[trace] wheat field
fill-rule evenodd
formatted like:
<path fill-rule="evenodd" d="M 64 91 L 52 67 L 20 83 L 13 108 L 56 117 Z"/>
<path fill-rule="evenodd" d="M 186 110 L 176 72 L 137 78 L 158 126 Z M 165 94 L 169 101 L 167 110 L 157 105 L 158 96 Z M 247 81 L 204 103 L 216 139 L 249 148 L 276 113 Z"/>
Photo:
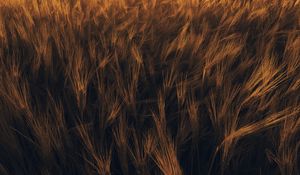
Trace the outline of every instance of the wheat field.
<path fill-rule="evenodd" d="M 296 0 L 0 0 L 0 175 L 7 175 L 136 175 L 295 175 L 300 174 L 300 1 Z"/>

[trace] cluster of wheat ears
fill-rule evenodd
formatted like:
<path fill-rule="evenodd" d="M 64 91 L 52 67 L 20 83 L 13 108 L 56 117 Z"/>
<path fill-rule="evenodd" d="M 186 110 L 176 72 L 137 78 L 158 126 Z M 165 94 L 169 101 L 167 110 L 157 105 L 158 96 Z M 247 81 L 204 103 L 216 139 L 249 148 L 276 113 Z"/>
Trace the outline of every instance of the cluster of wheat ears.
<path fill-rule="evenodd" d="M 166 175 L 199 174 L 242 175 L 246 174 L 263 175 L 295 175 L 299 173 L 300 162 L 300 1 L 296 0 L 0 0 L 0 175 L 64 175 L 99 174 L 148 175 L 161 174 Z"/>

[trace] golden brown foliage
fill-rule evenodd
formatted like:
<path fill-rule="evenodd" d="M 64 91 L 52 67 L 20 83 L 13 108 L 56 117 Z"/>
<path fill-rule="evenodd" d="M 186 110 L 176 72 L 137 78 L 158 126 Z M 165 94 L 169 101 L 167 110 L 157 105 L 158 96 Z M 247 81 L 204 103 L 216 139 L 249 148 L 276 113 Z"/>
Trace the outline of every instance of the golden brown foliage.
<path fill-rule="evenodd" d="M 300 173 L 300 94 L 300 1 L 294 0 L 147 0 L 1 0 L 0 5 L 0 174 L 6 175 L 33 174 L 137 174 L 146 175 L 159 174 L 170 175 L 193 174 L 269 174 L 295 175 Z"/>

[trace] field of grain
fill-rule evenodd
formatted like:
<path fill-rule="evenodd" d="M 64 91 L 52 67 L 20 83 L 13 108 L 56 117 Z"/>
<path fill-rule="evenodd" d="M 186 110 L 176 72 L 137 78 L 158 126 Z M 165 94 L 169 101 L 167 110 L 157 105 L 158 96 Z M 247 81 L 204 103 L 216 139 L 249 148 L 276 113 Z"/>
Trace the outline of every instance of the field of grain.
<path fill-rule="evenodd" d="M 296 0 L 0 0 L 0 175 L 9 175 L 153 175 L 296 175 L 300 172 L 300 1 Z"/>

